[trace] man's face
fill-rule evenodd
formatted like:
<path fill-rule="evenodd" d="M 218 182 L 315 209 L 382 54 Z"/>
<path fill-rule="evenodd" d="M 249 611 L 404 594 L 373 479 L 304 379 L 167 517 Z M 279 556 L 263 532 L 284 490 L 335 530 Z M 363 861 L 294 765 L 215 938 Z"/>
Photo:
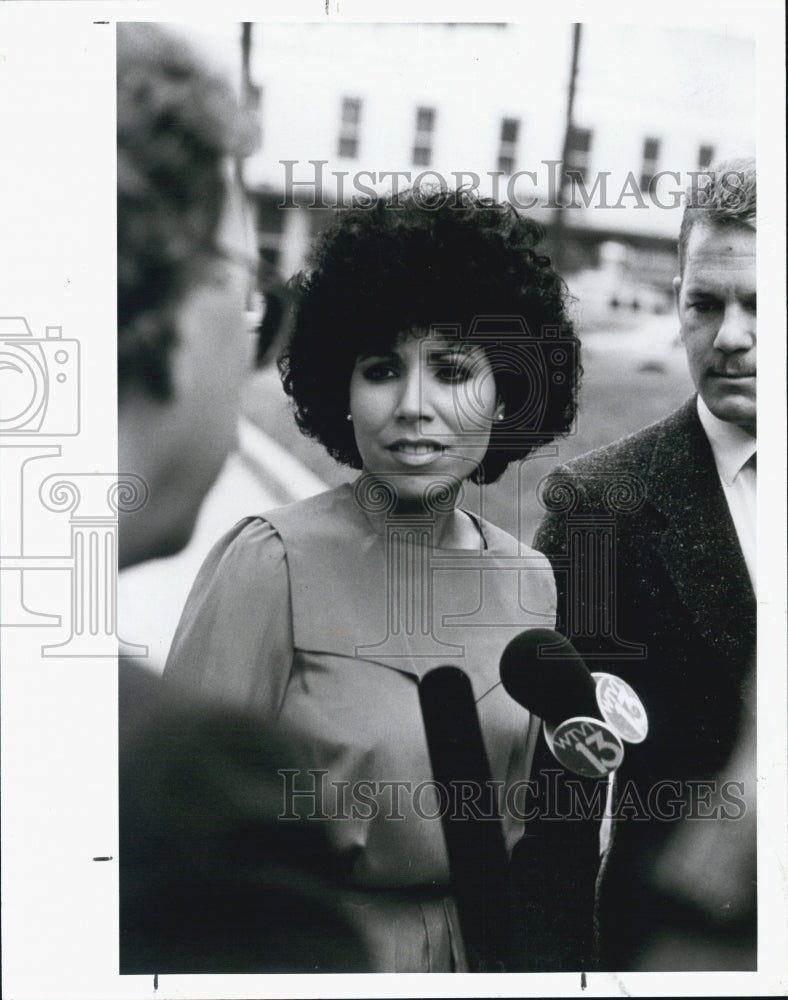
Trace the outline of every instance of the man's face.
<path fill-rule="evenodd" d="M 178 424 L 178 455 L 173 455 L 168 475 L 181 508 L 180 516 L 172 520 L 181 527 L 180 545 L 188 540 L 202 500 L 218 474 L 228 454 L 235 447 L 237 422 L 243 382 L 251 366 L 252 340 L 245 311 L 250 286 L 255 274 L 255 248 L 249 223 L 243 211 L 242 196 L 238 190 L 231 190 L 217 234 L 217 245 L 222 256 L 212 262 L 204 280 L 187 294 L 178 313 L 179 357 L 174 360 L 175 383 L 174 400 Z"/>
<path fill-rule="evenodd" d="M 723 225 L 699 222 L 692 229 L 687 243 L 683 276 L 674 280 L 682 340 L 686 349 L 691 377 L 700 395 L 712 413 L 721 420 L 738 425 L 754 436 L 756 432 L 756 234 L 754 229 L 740 224 Z"/>

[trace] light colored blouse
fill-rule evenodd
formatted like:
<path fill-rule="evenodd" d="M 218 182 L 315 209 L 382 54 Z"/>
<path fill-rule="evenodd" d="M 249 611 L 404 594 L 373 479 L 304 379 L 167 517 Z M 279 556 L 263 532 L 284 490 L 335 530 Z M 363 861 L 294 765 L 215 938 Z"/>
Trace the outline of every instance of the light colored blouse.
<path fill-rule="evenodd" d="M 428 521 L 396 517 L 374 528 L 348 484 L 273 512 L 241 521 L 217 543 L 200 571 L 186 605 L 164 673 L 165 681 L 187 685 L 190 691 L 261 716 L 285 736 L 293 757 L 283 762 L 283 815 L 326 815 L 338 872 L 347 888 L 346 903 L 380 971 L 430 971 L 462 968 L 464 961 L 454 902 L 450 894 L 448 863 L 419 701 L 418 680 L 442 663 L 459 666 L 471 681 L 493 779 L 502 782 L 503 793 L 529 778 L 529 715 L 501 688 L 499 658 L 510 639 L 529 627 L 553 627 L 556 589 L 548 560 L 496 527 L 481 521 L 479 550 L 447 550 L 432 546 Z M 504 809 L 504 835 L 510 851 L 524 829 L 515 812 Z"/>

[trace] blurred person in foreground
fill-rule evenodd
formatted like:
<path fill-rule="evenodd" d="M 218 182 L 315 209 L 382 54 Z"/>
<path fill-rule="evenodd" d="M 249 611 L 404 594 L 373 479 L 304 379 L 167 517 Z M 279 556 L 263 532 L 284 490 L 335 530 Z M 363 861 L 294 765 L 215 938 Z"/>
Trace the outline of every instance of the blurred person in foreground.
<path fill-rule="evenodd" d="M 209 71 L 180 39 L 152 24 L 119 24 L 117 31 L 119 461 L 121 472 L 141 477 L 148 500 L 136 512 L 122 515 L 119 531 L 120 568 L 178 551 L 188 542 L 203 498 L 233 445 L 243 377 L 249 368 L 251 346 L 244 313 L 258 262 L 235 164 L 253 146 L 255 130 L 224 81 Z M 222 711 L 189 697 L 166 698 L 159 681 L 140 664 L 121 659 L 119 685 L 120 972 L 125 973 L 323 971 L 363 967 L 363 951 L 332 908 L 328 888 L 314 872 L 326 844 L 318 826 L 286 832 L 274 821 L 279 810 L 278 747 L 264 727 L 240 714 Z"/>
<path fill-rule="evenodd" d="M 317 439 L 337 461 L 362 472 L 354 482 L 270 513 L 244 519 L 217 544 L 195 580 L 163 676 L 174 686 L 196 691 L 274 723 L 288 746 L 289 810 L 304 816 L 315 810 L 328 816 L 333 870 L 343 879 L 340 906 L 366 943 L 375 971 L 467 971 L 469 966 L 452 885 L 419 700 L 419 680 L 438 664 L 455 663 L 470 677 L 493 779 L 506 790 L 529 777 L 531 720 L 500 686 L 499 659 L 509 640 L 525 629 L 554 624 L 554 580 L 547 560 L 462 506 L 466 482 L 494 483 L 509 464 L 570 429 L 579 371 L 576 340 L 565 310 L 566 287 L 547 259 L 535 250 L 542 232 L 510 207 L 457 192 L 424 189 L 343 210 L 318 241 L 297 290 L 293 333 L 280 370 L 301 431 Z M 510 851 L 523 833 L 523 822 L 515 812 L 503 812 L 503 832 Z M 543 330 L 560 331 L 558 341 L 545 338 Z M 520 942 L 525 967 L 530 940 Z M 431 572 L 434 557 L 449 564 Z M 549 875 L 558 891 L 561 869 Z M 451 557 L 475 564 L 450 566 Z"/>
<path fill-rule="evenodd" d="M 551 473 L 543 497 L 549 511 L 533 542 L 558 567 L 559 621 L 592 669 L 617 673 L 633 686 L 648 713 L 649 734 L 643 743 L 628 747 L 613 788 L 611 838 L 602 867 L 597 901 L 602 965 L 606 969 L 754 969 L 756 964 L 755 809 L 753 728 L 739 741 L 743 720 L 754 713 L 754 702 L 744 699 L 756 646 L 755 549 L 756 527 L 756 173 L 753 159 L 716 164 L 688 194 L 679 239 L 679 275 L 674 282 L 681 335 L 697 394 L 670 416 L 630 437 L 578 459 Z M 615 526 L 610 561 L 592 562 L 595 531 Z M 691 925 L 694 938 L 669 954 L 664 943 L 679 940 Z M 701 857 L 704 861 L 691 876 L 685 867 Z"/>

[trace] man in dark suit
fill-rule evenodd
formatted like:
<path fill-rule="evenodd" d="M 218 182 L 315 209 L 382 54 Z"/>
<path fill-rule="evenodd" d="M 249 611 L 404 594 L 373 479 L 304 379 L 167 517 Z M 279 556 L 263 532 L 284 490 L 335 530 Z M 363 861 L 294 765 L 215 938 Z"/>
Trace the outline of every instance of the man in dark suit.
<path fill-rule="evenodd" d="M 118 321 L 119 449 L 121 475 L 134 474 L 144 503 L 122 514 L 118 531 L 120 568 L 179 551 L 189 540 L 202 501 L 233 445 L 242 385 L 253 352 L 245 313 L 259 264 L 236 165 L 254 139 L 255 125 L 239 108 L 230 89 L 178 37 L 152 24 L 117 25 L 118 107 Z M 283 808 L 282 752 L 257 720 L 162 691 L 158 678 L 136 662 L 119 661 L 119 818 L 120 972 L 125 974 L 356 971 L 367 968 L 363 948 L 334 907 L 326 839 L 319 823 L 289 825 L 276 819 Z"/>
<path fill-rule="evenodd" d="M 690 820 L 734 824 L 754 802 L 754 789 L 738 790 L 727 770 L 725 788 L 716 780 L 730 759 L 742 718 L 745 686 L 755 654 L 755 474 L 756 391 L 755 162 L 732 161 L 715 167 L 688 196 L 678 245 L 680 273 L 674 283 L 681 333 L 697 395 L 668 417 L 626 439 L 577 459 L 550 474 L 542 498 L 548 512 L 534 542 L 551 559 L 558 580 L 560 624 L 593 671 L 609 671 L 627 680 L 639 695 L 649 716 L 649 734 L 643 743 L 628 745 L 615 781 L 610 838 L 600 873 L 597 907 L 601 967 L 619 970 L 648 968 L 649 943 L 664 927 L 699 926 L 712 938 L 745 943 L 735 953 L 723 948 L 707 959 L 709 968 L 755 968 L 755 905 L 754 862 L 740 873 L 739 893 L 701 895 L 689 881 L 666 892 L 656 873 L 678 830 L 685 835 Z M 694 958 L 677 953 L 674 968 L 697 968 Z"/>

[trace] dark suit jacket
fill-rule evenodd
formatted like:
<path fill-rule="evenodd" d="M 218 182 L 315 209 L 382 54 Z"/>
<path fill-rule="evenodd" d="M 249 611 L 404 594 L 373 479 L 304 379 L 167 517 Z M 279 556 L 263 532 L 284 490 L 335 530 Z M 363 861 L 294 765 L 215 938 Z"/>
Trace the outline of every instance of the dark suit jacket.
<path fill-rule="evenodd" d="M 559 597 L 559 629 L 569 636 L 593 671 L 610 671 L 630 683 L 644 703 L 649 719 L 649 735 L 642 744 L 628 745 L 618 775 L 612 841 L 600 880 L 597 909 L 602 968 L 623 970 L 634 967 L 661 915 L 650 876 L 658 856 L 680 817 L 701 816 L 709 811 L 708 794 L 693 782 L 711 780 L 727 761 L 736 739 L 743 700 L 743 686 L 755 654 L 756 608 L 754 595 L 707 439 L 699 421 L 694 397 L 669 417 L 628 438 L 580 458 L 552 472 L 542 497 L 548 511 L 533 544 L 550 558 L 556 572 Z"/>

